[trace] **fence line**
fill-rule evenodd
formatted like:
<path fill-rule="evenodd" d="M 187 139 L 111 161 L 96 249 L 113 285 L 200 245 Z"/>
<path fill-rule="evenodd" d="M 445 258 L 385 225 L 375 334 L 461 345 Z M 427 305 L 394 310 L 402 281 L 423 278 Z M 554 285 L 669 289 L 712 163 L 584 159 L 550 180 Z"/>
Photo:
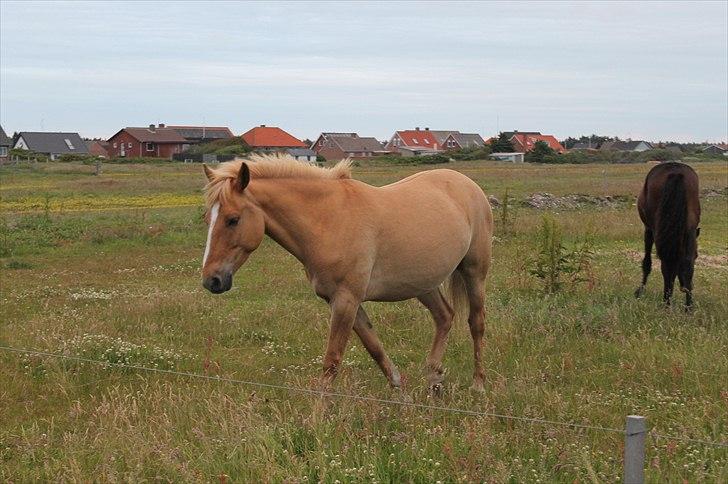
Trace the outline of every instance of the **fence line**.
<path fill-rule="evenodd" d="M 5 346 L 0 346 L 0 350 L 11 353 L 32 355 L 93 364 L 109 367 L 122 368 L 205 380 L 246 385 L 261 388 L 280 390 L 317 396 L 356 400 L 360 401 L 453 413 L 473 416 L 488 417 L 540 425 L 552 426 L 617 433 L 624 435 L 628 432 L 624 429 L 596 425 L 567 422 L 513 415 L 426 404 L 367 396 L 289 386 L 285 385 L 259 382 L 220 376 L 207 375 L 196 373 L 109 362 L 76 356 Z M 649 432 L 653 437 L 679 441 L 697 443 L 717 447 L 728 447 L 728 442 L 716 442 Z"/>

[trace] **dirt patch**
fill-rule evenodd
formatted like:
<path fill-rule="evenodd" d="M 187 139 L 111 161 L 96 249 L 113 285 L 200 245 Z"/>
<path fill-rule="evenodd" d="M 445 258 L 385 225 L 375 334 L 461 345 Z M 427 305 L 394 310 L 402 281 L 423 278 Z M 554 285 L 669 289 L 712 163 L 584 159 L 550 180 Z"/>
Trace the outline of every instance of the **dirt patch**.
<path fill-rule="evenodd" d="M 696 261 L 697 266 L 707 267 L 715 269 L 721 269 L 728 270 L 728 255 L 699 255 Z M 644 255 L 642 252 L 630 249 L 625 251 L 625 253 L 630 260 L 640 263 Z M 653 264 L 659 259 L 653 257 Z"/>
<path fill-rule="evenodd" d="M 633 197 L 619 195 L 611 196 L 600 196 L 580 194 L 575 194 L 558 197 L 549 193 L 544 192 L 542 193 L 535 193 L 529 196 L 520 203 L 524 206 L 539 209 L 577 209 L 590 206 L 594 207 L 611 208 L 615 208 L 625 205 L 634 201 Z"/>
<path fill-rule="evenodd" d="M 701 190 L 701 195 L 700 193 L 701 198 L 707 198 L 705 199 L 725 197 L 728 196 L 728 187 L 723 187 L 722 189 L 712 188 L 705 189 Z"/>

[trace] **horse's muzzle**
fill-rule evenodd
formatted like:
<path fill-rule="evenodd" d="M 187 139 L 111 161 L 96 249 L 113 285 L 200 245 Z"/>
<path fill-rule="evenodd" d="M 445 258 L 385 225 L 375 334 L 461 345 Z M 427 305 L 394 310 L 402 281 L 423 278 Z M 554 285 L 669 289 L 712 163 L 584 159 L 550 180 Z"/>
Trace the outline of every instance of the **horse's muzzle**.
<path fill-rule="evenodd" d="M 232 283 L 232 273 L 226 273 L 224 274 L 218 274 L 208 277 L 203 280 L 203 285 L 206 289 L 215 294 L 219 294 L 227 291 L 231 289 Z"/>

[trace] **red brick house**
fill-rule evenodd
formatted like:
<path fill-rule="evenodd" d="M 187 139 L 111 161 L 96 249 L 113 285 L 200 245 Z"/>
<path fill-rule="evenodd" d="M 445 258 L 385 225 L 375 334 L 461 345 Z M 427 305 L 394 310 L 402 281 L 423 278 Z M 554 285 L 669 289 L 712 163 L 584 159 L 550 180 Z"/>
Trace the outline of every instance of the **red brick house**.
<path fill-rule="evenodd" d="M 269 127 L 264 125 L 260 125 L 249 130 L 240 137 L 254 150 L 267 151 L 282 151 L 293 148 L 308 148 L 308 146 L 298 139 L 278 127 Z"/>
<path fill-rule="evenodd" d="M 356 159 L 363 159 L 388 153 L 379 141 L 372 137 L 359 137 L 357 133 L 341 133 L 325 132 L 320 135 L 312 145 L 312 149 L 319 155 L 323 156 L 326 160 L 333 161 L 347 158 Z"/>
<path fill-rule="evenodd" d="M 107 150 L 110 158 L 121 157 L 148 157 L 169 158 L 188 149 L 191 143 L 174 129 L 167 127 L 163 124 L 156 126 L 152 124 L 148 128 L 134 127 L 123 128 L 109 139 Z"/>
<path fill-rule="evenodd" d="M 543 141 L 558 153 L 562 153 L 566 150 L 554 136 L 531 133 L 523 133 L 515 132 L 510 139 L 511 145 L 512 143 L 515 152 L 521 152 L 525 153 L 530 151 L 534 148 L 537 141 Z"/>

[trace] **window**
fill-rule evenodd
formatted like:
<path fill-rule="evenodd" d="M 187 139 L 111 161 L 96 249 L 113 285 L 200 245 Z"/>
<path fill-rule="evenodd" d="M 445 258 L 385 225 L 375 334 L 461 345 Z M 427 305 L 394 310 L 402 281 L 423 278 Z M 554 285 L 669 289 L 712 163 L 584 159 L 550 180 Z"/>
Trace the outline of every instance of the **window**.
<path fill-rule="evenodd" d="M 115 143 L 117 142 L 113 143 L 113 148 L 117 148 L 117 143 Z"/>
<path fill-rule="evenodd" d="M 127 146 L 130 150 L 132 148 L 132 144 L 133 143 L 129 142 L 128 141 Z"/>
<path fill-rule="evenodd" d="M 148 142 L 146 144 L 146 151 L 154 151 L 154 143 Z"/>
<path fill-rule="evenodd" d="M 419 144 L 417 139 L 413 139 L 413 143 L 415 144 Z"/>
<path fill-rule="evenodd" d="M 66 138 L 67 139 L 63 139 L 70 150 L 74 150 L 75 149 L 73 145 L 70 140 Z"/>
<path fill-rule="evenodd" d="M 7 148 L 8 147 L 3 146 L 1 147 L 0 148 L 0 156 L 3 157 L 7 156 L 8 151 Z"/>
<path fill-rule="evenodd" d="M 429 139 L 426 139 L 424 140 L 426 144 L 429 144 Z"/>

